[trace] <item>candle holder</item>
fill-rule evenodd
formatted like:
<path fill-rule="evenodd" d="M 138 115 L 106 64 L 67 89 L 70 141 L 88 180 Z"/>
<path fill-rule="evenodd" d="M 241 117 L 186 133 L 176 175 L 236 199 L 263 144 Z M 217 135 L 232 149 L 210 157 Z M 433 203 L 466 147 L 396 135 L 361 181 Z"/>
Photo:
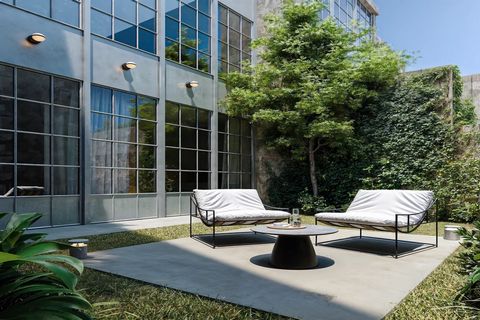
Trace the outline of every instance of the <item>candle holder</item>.
<path fill-rule="evenodd" d="M 69 252 L 70 256 L 80 259 L 86 259 L 88 254 L 88 244 L 89 240 L 87 239 L 71 239 L 67 241 L 70 243 L 70 247 Z"/>

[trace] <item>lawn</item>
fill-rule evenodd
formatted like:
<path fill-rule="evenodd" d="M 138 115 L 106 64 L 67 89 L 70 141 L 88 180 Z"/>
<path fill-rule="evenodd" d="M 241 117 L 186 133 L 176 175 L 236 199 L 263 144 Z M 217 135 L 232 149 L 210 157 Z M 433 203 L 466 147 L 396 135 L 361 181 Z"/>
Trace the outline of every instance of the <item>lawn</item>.
<path fill-rule="evenodd" d="M 116 305 L 95 307 L 94 312 L 95 317 L 101 319 L 282 319 L 288 319 L 281 316 L 256 310 L 163 287 L 154 286 L 137 281 L 87 269 L 82 276 L 79 286 L 87 297 L 92 303 L 115 301 Z M 458 266 L 456 252 L 447 259 L 397 306 L 385 319 L 389 320 L 400 319 L 410 320 L 439 319 L 460 319 L 477 318 L 480 313 L 458 306 L 454 306 L 453 299 L 455 293 L 465 281 L 465 277 L 457 273 Z M 116 233 L 89 237 L 91 251 L 100 250 L 179 238 L 188 236 L 188 225 L 166 227 Z M 433 235 L 436 231 L 433 222 L 422 226 L 414 232 L 421 234 Z M 199 224 L 194 224 L 194 233 L 209 232 L 205 227 Z M 301 220 L 305 223 L 313 223 L 313 217 L 303 216 Z M 440 237 L 443 233 L 443 226 L 448 223 L 439 223 Z M 221 231 L 231 230 L 239 227 L 217 228 Z"/>

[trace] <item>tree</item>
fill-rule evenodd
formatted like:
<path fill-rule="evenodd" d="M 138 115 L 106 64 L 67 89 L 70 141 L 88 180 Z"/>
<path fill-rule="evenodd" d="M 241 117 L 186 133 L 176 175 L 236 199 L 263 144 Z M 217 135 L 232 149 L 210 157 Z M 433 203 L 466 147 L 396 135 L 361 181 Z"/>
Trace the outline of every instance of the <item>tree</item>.
<path fill-rule="evenodd" d="M 377 96 L 379 92 L 392 85 L 405 63 L 405 58 L 402 54 L 394 52 L 385 44 L 373 41 L 369 30 L 358 32 L 347 32 L 331 19 L 320 21 L 318 13 L 323 6 L 318 0 L 296 3 L 292 0 L 285 0 L 280 15 L 268 15 L 265 36 L 261 37 L 253 42 L 253 47 L 258 49 L 260 61 L 256 66 L 247 67 L 245 73 L 232 73 L 226 76 L 228 94 L 223 102 L 228 114 L 243 116 L 265 128 L 268 143 L 277 149 L 287 151 L 294 157 L 301 160 L 308 159 L 311 185 L 314 197 L 318 195 L 316 155 L 328 146 L 341 144 L 353 138 L 353 125 L 352 114 L 368 100 Z"/>

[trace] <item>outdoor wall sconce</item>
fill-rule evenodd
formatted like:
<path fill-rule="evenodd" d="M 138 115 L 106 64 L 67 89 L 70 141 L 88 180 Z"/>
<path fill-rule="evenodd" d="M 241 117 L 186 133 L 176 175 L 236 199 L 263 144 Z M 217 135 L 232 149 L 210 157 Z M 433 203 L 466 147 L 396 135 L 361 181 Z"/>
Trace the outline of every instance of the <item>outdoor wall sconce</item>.
<path fill-rule="evenodd" d="M 136 64 L 135 62 L 126 62 L 122 64 L 122 69 L 127 70 L 135 69 L 137 65 Z"/>
<path fill-rule="evenodd" d="M 199 85 L 198 81 L 190 81 L 185 84 L 187 88 L 195 88 L 199 87 Z"/>
<path fill-rule="evenodd" d="M 46 40 L 46 36 L 44 34 L 40 33 L 33 33 L 27 37 L 27 41 L 31 43 L 32 44 L 39 44 L 45 41 Z"/>

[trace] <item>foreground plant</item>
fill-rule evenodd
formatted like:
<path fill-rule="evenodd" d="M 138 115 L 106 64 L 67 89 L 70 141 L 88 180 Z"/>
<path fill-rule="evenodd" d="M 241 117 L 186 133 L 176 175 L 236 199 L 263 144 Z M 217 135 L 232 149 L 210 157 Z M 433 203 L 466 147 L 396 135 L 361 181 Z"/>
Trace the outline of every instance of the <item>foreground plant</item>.
<path fill-rule="evenodd" d="M 83 271 L 83 263 L 77 259 L 69 256 L 53 254 L 59 250 L 67 249 L 69 245 L 43 240 L 47 234 L 41 233 L 26 234 L 25 231 L 36 221 L 42 217 L 40 213 L 13 214 L 5 228 L 0 231 L 0 319 L 23 319 L 27 320 L 60 319 L 91 319 L 88 313 L 92 306 L 75 288 L 78 281 L 78 277 Z M 0 220 L 8 214 L 0 212 Z"/>
<path fill-rule="evenodd" d="M 459 229 L 458 233 L 459 233 L 462 239 L 461 245 L 466 249 L 459 254 L 461 265 L 461 270 L 463 273 L 468 274 L 467 282 L 457 295 L 456 300 L 465 300 L 470 304 L 479 307 L 480 305 L 480 235 L 478 230 L 480 230 L 480 220 L 474 223 L 476 230 L 469 231 L 464 228 Z"/>

